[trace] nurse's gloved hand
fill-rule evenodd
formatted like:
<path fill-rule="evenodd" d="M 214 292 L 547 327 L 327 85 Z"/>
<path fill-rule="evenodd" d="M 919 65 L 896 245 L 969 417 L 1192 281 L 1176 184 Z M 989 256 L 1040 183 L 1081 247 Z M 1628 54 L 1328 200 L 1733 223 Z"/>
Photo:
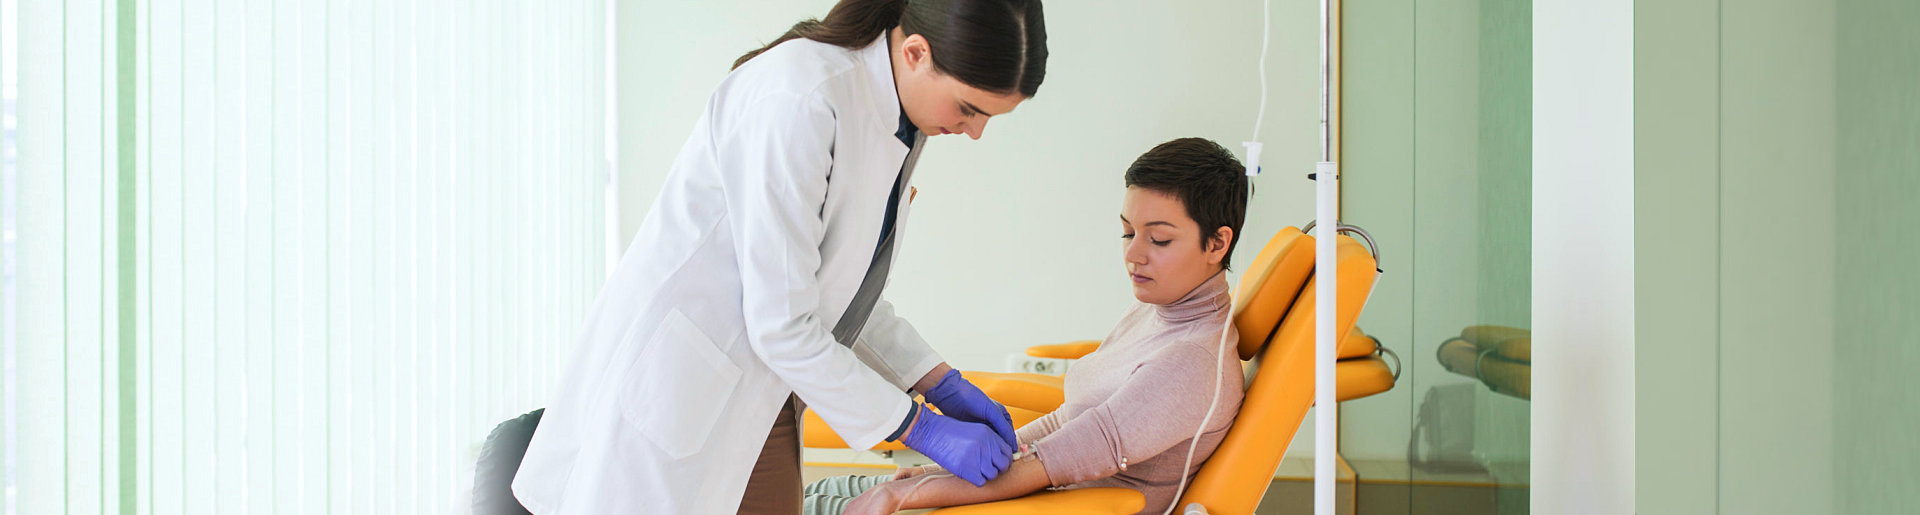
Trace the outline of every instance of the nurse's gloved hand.
<path fill-rule="evenodd" d="M 929 457 L 948 472 L 976 486 L 980 486 L 1004 472 L 1010 463 L 1012 449 L 984 424 L 960 421 L 923 408 L 903 439 L 905 445 Z"/>
<path fill-rule="evenodd" d="M 974 385 L 965 379 L 958 370 L 949 370 L 935 386 L 922 393 L 927 402 L 939 408 L 942 413 L 962 421 L 986 424 L 1013 449 L 1019 445 L 1008 411 L 1004 406 L 990 398 Z"/>

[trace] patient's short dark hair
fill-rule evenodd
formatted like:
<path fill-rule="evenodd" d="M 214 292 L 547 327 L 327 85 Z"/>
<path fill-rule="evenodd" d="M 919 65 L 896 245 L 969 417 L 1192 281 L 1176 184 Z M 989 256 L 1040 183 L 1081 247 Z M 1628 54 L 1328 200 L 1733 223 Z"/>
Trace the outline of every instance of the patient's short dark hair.
<path fill-rule="evenodd" d="M 1248 199 L 1248 181 L 1244 167 L 1231 151 L 1210 140 L 1202 138 L 1181 138 L 1158 145 L 1137 158 L 1124 174 L 1127 187 L 1139 187 L 1171 195 L 1182 202 L 1189 216 L 1199 224 L 1203 250 L 1214 239 L 1219 227 L 1230 227 L 1233 235 L 1221 264 L 1229 268 L 1232 251 L 1240 240 Z"/>

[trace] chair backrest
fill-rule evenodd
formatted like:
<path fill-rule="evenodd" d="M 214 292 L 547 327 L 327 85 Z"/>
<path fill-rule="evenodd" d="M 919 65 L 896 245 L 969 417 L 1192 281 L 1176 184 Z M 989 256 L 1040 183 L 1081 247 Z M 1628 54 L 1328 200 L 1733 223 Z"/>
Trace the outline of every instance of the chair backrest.
<path fill-rule="evenodd" d="M 1285 227 L 1273 236 L 1243 273 L 1234 297 L 1234 325 L 1239 337 L 1238 348 L 1240 360 L 1252 359 L 1279 327 L 1281 321 L 1291 307 L 1313 270 L 1315 249 L 1314 239 L 1295 227 Z"/>
<path fill-rule="evenodd" d="M 1177 506 L 1198 502 L 1213 514 L 1251 514 L 1261 500 L 1290 442 L 1314 399 L 1315 283 L 1306 273 L 1297 274 L 1305 284 L 1290 291 L 1284 286 L 1296 276 L 1295 263 L 1303 253 L 1308 273 L 1312 271 L 1313 239 L 1290 228 L 1270 240 L 1244 278 L 1236 307 L 1247 306 L 1234 320 L 1241 335 L 1241 356 L 1250 358 L 1249 343 L 1258 353 L 1259 363 L 1231 429 L 1199 472 Z M 1338 243 L 1338 287 L 1335 335 L 1349 335 L 1377 277 L 1375 258 L 1358 242 L 1342 235 Z M 1284 317 L 1275 315 L 1274 306 L 1283 306 Z M 1262 266 L 1275 267 L 1255 275 Z"/>

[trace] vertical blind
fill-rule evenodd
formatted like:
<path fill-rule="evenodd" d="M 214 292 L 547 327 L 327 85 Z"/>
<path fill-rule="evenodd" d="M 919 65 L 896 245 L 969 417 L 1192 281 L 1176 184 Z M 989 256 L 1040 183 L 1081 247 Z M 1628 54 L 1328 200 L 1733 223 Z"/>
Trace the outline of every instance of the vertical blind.
<path fill-rule="evenodd" d="M 497 422 L 539 406 L 605 273 L 609 103 L 606 0 L 23 0 L 17 5 L 19 102 L 18 277 L 19 339 L 14 415 L 19 513 L 416 513 L 462 511 L 480 443 Z"/>

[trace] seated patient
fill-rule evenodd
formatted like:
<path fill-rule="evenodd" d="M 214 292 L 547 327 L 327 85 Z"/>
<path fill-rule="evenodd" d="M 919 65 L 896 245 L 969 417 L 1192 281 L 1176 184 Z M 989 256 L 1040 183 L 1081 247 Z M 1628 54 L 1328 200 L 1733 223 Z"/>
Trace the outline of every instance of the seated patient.
<path fill-rule="evenodd" d="M 846 476 L 826 479 L 807 487 L 807 513 L 868 514 L 995 501 L 1021 496 L 1044 488 L 1125 487 L 1144 493 L 1146 513 L 1161 513 L 1173 502 L 1180 483 L 1199 469 L 1224 436 L 1239 407 L 1243 389 L 1242 369 L 1232 346 L 1222 356 L 1220 343 L 1231 306 L 1225 272 L 1245 215 L 1248 190 L 1244 168 L 1230 151 L 1206 139 L 1186 138 L 1160 144 L 1138 158 L 1125 173 L 1126 191 L 1120 214 L 1122 260 L 1137 300 L 1095 351 L 1078 360 L 1065 375 L 1064 405 L 1016 431 L 1024 453 L 1003 474 L 979 488 L 932 467 L 904 468 L 890 478 Z M 1218 371 L 1219 401 L 1187 466 L 1188 449 L 1214 395 Z M 1228 333 L 1228 346 L 1237 344 L 1237 335 Z"/>

